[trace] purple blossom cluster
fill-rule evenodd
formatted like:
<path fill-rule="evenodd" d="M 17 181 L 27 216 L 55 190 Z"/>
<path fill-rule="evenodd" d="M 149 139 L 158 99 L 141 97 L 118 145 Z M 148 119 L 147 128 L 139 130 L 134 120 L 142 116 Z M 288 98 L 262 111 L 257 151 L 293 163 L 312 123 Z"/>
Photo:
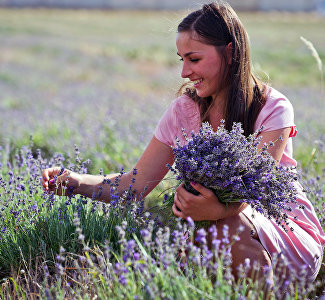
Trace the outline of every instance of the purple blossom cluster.
<path fill-rule="evenodd" d="M 82 161 L 79 149 L 75 145 L 75 157 L 67 159 L 59 153 L 48 159 L 43 158 L 40 151 L 33 153 L 31 145 L 16 149 L 13 154 L 9 147 L 0 148 L 0 239 L 1 243 L 0 250 L 0 276 L 9 275 L 10 269 L 18 269 L 24 257 L 30 257 L 31 261 L 42 253 L 47 259 L 51 259 L 51 253 L 56 253 L 62 244 L 67 250 L 78 249 L 80 242 L 70 237 L 73 232 L 73 213 L 76 213 L 81 220 L 85 236 L 85 240 L 91 243 L 102 243 L 108 239 L 118 249 L 118 244 L 114 239 L 115 225 L 119 223 L 122 218 L 129 220 L 128 231 L 130 235 L 139 231 L 137 223 L 142 222 L 141 215 L 144 209 L 143 204 L 144 199 L 139 199 L 137 207 L 129 204 L 134 194 L 132 187 L 120 198 L 115 191 L 112 191 L 114 200 L 110 204 L 102 203 L 80 196 L 76 197 L 70 193 L 69 189 L 62 188 L 67 197 L 63 196 L 57 196 L 53 193 L 44 192 L 41 185 L 41 171 L 45 168 L 56 166 L 61 166 L 61 170 L 64 170 L 63 164 L 67 165 L 70 169 L 80 173 L 87 172 L 88 160 Z M 119 182 L 103 182 L 103 184 L 110 184 L 111 190 L 115 189 Z M 136 176 L 136 170 L 132 173 Z"/>
<path fill-rule="evenodd" d="M 130 201 L 135 197 L 132 185 L 136 179 L 137 169 L 133 170 L 133 178 L 127 191 L 121 197 L 115 193 L 120 177 L 114 182 L 106 180 L 102 183 L 110 185 L 113 201 L 109 204 L 100 203 L 91 199 L 61 197 L 43 193 L 40 184 L 40 169 L 48 166 L 65 164 L 79 172 L 86 172 L 86 163 L 82 160 L 78 147 L 75 148 L 75 163 L 73 164 L 58 153 L 49 160 L 42 158 L 41 153 L 33 154 L 28 146 L 16 151 L 16 155 L 10 161 L 7 149 L 0 149 L 0 216 L 1 244 L 0 277 L 8 260 L 16 264 L 11 267 L 18 272 L 10 274 L 19 285 L 22 295 L 37 291 L 45 297 L 55 299 L 56 294 L 63 294 L 68 298 L 86 298 L 90 295 L 104 295 L 112 299 L 125 297 L 137 299 L 150 298 L 181 298 L 183 292 L 196 298 L 205 297 L 225 299 L 238 296 L 245 300 L 245 284 L 235 281 L 231 271 L 231 243 L 238 240 L 238 235 L 230 236 L 227 227 L 223 227 L 222 240 L 217 239 L 216 227 L 197 230 L 194 235 L 195 223 L 190 219 L 183 223 L 177 222 L 174 230 L 157 223 L 149 212 L 144 213 L 145 209 L 142 197 L 137 203 Z M 298 289 L 300 295 L 309 295 L 317 285 L 306 283 L 303 269 L 298 275 L 292 270 L 290 278 L 282 278 L 278 263 L 273 266 L 275 287 L 273 291 L 275 297 L 280 297 L 284 290 L 293 295 Z M 239 267 L 239 279 L 244 281 L 249 271 L 256 267 L 248 261 Z M 14 289 L 13 282 L 3 279 L 3 295 L 9 295 Z M 252 281 L 250 295 L 257 298 L 262 292 L 259 281 L 254 287 Z M 27 261 L 36 261 L 30 267 L 17 261 L 22 253 Z M 55 256 L 49 258 L 42 254 L 42 247 Z M 25 250 L 37 248 L 34 254 Z M 284 268 L 288 267 L 286 262 L 281 262 Z M 211 235 L 212 245 L 207 245 Z M 120 176 L 125 174 L 122 168 Z M 317 182 L 321 184 L 321 178 Z"/>
<path fill-rule="evenodd" d="M 31 150 L 27 147 L 23 147 L 18 151 L 15 154 L 11 161 L 5 159 L 8 155 L 7 149 L 2 149 L 0 146 L 0 229 L 2 233 L 0 236 L 0 242 L 5 236 L 5 234 L 10 227 L 11 231 L 14 223 L 16 227 L 28 224 L 33 224 L 37 215 L 39 214 L 40 204 L 38 200 L 40 198 L 39 183 L 39 171 L 40 165 L 38 160 L 34 158 Z"/>
<path fill-rule="evenodd" d="M 258 271 L 258 266 L 250 263 L 249 258 L 238 267 L 239 275 L 239 280 L 235 280 L 231 271 L 232 256 L 230 244 L 239 239 L 240 227 L 235 235 L 230 236 L 227 224 L 223 229 L 223 239 L 218 241 L 216 225 L 210 227 L 208 231 L 201 229 L 194 234 L 193 220 L 189 219 L 186 223 L 177 222 L 176 230 L 171 232 L 169 227 L 160 227 L 157 231 L 152 219 L 146 228 L 141 230 L 141 236 L 127 239 L 127 222 L 123 221 L 117 228 L 119 241 L 121 248 L 119 253 L 114 252 L 109 243 L 105 243 L 102 248 L 91 248 L 81 239 L 84 247 L 81 254 L 68 253 L 62 246 L 56 258 L 56 274 L 50 274 L 47 265 L 44 269 L 43 291 L 49 299 L 58 291 L 63 292 L 67 298 L 85 298 L 89 295 L 104 295 L 109 298 L 152 299 L 177 299 L 188 296 L 194 299 L 204 296 L 204 299 L 258 299 L 266 295 L 279 300 L 285 291 L 289 298 L 298 291 L 300 296 L 305 296 L 312 292 L 313 284 L 306 282 L 305 268 L 298 273 L 293 269 L 289 279 L 280 272 L 276 272 L 272 282 L 268 282 L 267 276 L 276 266 L 277 270 L 288 267 L 287 262 L 274 256 L 275 265 L 265 270 L 265 277 L 258 282 L 254 282 L 246 278 L 249 270 Z M 207 235 L 211 235 L 214 242 L 208 248 Z M 82 235 L 81 229 L 77 227 L 78 235 Z M 53 288 L 55 281 L 59 290 Z M 76 222 L 79 227 L 80 222 L 76 216 Z M 270 285 L 276 286 L 271 290 Z M 263 290 L 266 285 L 270 287 Z M 250 284 L 250 290 L 246 289 Z"/>
<path fill-rule="evenodd" d="M 223 120 L 215 133 L 209 123 L 204 123 L 196 135 L 193 131 L 190 138 L 184 133 L 187 144 L 182 145 L 179 139 L 173 150 L 175 157 L 175 167 L 168 165 L 169 169 L 177 175 L 177 179 L 183 181 L 186 189 L 195 193 L 189 182 L 193 181 L 199 183 L 213 191 L 221 202 L 227 204 L 233 202 L 245 202 L 251 205 L 255 211 L 273 219 L 286 230 L 288 216 L 286 212 L 292 211 L 292 204 L 296 204 L 296 192 L 295 183 L 297 176 L 293 169 L 279 166 L 267 150 L 274 142 L 263 145 L 261 149 L 257 147 L 260 142 L 260 130 L 246 137 L 240 123 L 234 123 L 230 131 L 226 130 Z"/>

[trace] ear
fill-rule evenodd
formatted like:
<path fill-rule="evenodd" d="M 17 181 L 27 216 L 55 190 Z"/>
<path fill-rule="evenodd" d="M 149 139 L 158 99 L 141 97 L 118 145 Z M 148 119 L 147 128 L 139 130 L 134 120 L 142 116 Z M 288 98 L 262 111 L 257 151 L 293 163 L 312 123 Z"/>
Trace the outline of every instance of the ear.
<path fill-rule="evenodd" d="M 226 53 L 226 60 L 229 66 L 230 65 L 232 64 L 232 51 L 233 47 L 232 46 L 232 42 L 231 42 L 228 45 L 227 44 L 225 49 Z"/>

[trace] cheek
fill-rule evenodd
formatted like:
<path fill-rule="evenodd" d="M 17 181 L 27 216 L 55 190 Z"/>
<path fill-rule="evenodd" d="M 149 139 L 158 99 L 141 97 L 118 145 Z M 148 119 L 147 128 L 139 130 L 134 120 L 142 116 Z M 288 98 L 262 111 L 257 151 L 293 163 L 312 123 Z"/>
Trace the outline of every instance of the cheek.
<path fill-rule="evenodd" d="M 225 75 L 225 66 L 219 62 L 217 63 L 219 64 L 215 64 L 214 67 L 211 68 L 211 72 L 210 73 L 211 77 L 214 82 L 219 82 L 224 79 L 223 78 Z"/>

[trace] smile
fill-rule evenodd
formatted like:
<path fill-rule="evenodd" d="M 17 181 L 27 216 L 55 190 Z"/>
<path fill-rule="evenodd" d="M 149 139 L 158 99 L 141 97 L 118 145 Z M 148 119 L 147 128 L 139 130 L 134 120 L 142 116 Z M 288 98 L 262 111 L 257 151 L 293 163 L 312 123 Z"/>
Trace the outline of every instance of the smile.
<path fill-rule="evenodd" d="M 197 85 L 203 81 L 203 79 L 200 79 L 192 81 L 195 87 L 196 84 Z"/>

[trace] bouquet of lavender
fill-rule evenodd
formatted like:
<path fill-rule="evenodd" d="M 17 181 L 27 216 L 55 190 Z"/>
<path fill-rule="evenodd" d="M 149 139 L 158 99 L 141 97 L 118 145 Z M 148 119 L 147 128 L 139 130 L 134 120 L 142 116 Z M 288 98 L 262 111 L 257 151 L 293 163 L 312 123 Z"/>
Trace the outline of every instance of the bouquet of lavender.
<path fill-rule="evenodd" d="M 243 131 L 240 123 L 234 123 L 231 131 L 225 130 L 223 121 L 215 133 L 209 123 L 204 123 L 197 134 L 192 133 L 190 138 L 184 133 L 187 144 L 182 146 L 179 140 L 173 150 L 175 157 L 175 167 L 168 165 L 169 169 L 177 175 L 177 179 L 184 182 L 187 190 L 194 193 L 199 193 L 190 186 L 189 181 L 197 182 L 214 191 L 219 200 L 227 205 L 231 202 L 245 202 L 251 205 L 255 211 L 273 219 L 286 230 L 284 224 L 288 225 L 288 217 L 287 212 L 292 210 L 290 203 L 296 203 L 296 196 L 297 192 L 295 188 L 296 174 L 290 169 L 278 165 L 271 155 L 267 152 L 267 148 L 275 143 L 264 144 L 260 151 L 257 147 L 260 141 L 258 136 L 260 130 L 247 137 L 243 135 Z M 173 197 L 165 200 L 165 206 L 171 207 L 173 203 Z"/>

